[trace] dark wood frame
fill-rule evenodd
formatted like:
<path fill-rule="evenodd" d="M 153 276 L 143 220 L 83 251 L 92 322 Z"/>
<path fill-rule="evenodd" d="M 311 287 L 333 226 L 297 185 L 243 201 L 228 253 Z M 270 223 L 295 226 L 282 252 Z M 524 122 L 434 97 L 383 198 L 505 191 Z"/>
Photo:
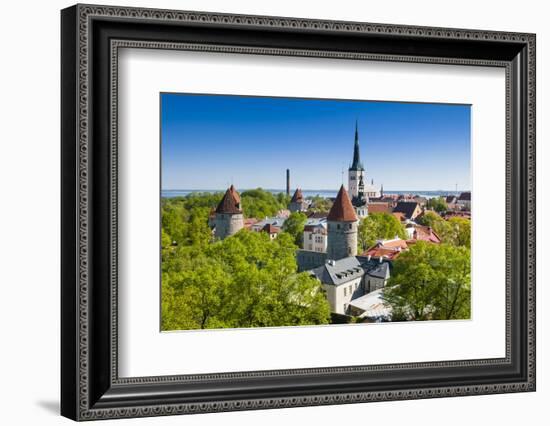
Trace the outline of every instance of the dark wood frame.
<path fill-rule="evenodd" d="M 535 390 L 535 35 L 528 34 L 252 16 L 81 5 L 77 5 L 61 11 L 62 85 L 62 182 L 61 389 L 61 414 L 76 420 L 238 410 L 511 392 Z M 117 69 L 117 49 L 124 46 L 166 49 L 188 49 L 339 58 L 353 60 L 382 60 L 505 67 L 507 77 L 507 173 L 507 221 L 506 234 L 507 336 L 506 358 L 373 366 L 348 366 L 311 369 L 182 376 L 119 378 L 117 372 L 117 289 L 116 285 L 117 235 L 116 107 Z"/>

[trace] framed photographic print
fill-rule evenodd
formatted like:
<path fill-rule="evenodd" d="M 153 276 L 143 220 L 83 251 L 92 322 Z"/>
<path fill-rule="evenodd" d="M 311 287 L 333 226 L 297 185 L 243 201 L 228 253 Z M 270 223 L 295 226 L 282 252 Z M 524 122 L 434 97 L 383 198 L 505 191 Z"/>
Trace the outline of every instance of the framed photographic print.
<path fill-rule="evenodd" d="M 76 5 L 61 12 L 62 36 L 62 415 L 77 420 L 133 417 L 529 391 L 535 391 L 535 36 L 531 34 L 84 5 Z"/>

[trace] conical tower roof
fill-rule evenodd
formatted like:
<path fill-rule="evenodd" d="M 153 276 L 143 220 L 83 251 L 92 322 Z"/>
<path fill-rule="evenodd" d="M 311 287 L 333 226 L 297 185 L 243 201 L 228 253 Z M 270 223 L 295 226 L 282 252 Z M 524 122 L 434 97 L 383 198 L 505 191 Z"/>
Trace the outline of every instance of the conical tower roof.
<path fill-rule="evenodd" d="M 348 194 L 346 190 L 342 184 L 335 201 L 327 217 L 327 221 L 336 221 L 353 222 L 359 220 L 356 214 Z"/>
<path fill-rule="evenodd" d="M 300 188 L 297 188 L 291 200 L 291 202 L 302 202 L 303 200 L 303 196 L 302 192 Z"/>
<path fill-rule="evenodd" d="M 360 159 L 360 152 L 359 143 L 358 126 L 357 122 L 356 120 L 355 132 L 354 149 L 353 160 L 352 164 L 349 169 L 351 172 L 351 170 L 358 171 L 364 171 L 364 168 L 362 163 Z"/>
<path fill-rule="evenodd" d="M 237 214 L 242 213 L 241 207 L 241 203 L 240 196 L 232 184 L 227 190 L 224 195 L 222 199 L 218 205 L 216 209 L 216 213 L 233 214 Z"/>

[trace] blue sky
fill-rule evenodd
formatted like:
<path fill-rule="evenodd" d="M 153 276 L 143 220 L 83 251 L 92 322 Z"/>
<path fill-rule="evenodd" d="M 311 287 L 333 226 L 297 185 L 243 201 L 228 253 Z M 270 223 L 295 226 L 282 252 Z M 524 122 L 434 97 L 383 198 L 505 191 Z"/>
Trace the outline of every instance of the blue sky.
<path fill-rule="evenodd" d="M 352 159 L 356 118 L 358 120 L 361 155 L 369 184 L 372 178 L 375 184 L 383 183 L 385 190 L 441 190 L 470 189 L 470 105 L 458 105 L 261 97 L 248 97 L 224 95 L 163 94 L 161 96 L 161 127 L 162 189 L 224 189 L 233 182 L 238 189 L 261 187 L 269 189 L 284 189 L 286 168 L 291 169 L 291 186 L 306 189 L 338 189 L 342 182 L 342 169 L 347 183 L 347 170 Z"/>

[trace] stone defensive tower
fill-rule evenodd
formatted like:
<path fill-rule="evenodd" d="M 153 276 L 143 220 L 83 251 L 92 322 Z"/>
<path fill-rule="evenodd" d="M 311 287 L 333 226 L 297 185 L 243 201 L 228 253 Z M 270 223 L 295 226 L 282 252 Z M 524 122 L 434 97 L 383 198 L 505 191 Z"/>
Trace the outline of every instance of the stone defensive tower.
<path fill-rule="evenodd" d="M 357 255 L 357 246 L 358 218 L 347 192 L 342 184 L 335 201 L 327 217 L 328 230 L 327 253 L 327 259 L 336 260 Z"/>
<path fill-rule="evenodd" d="M 297 188 L 290 202 L 289 206 L 289 210 L 292 212 L 299 212 L 307 210 L 307 205 L 300 188 Z"/>
<path fill-rule="evenodd" d="M 244 227 L 244 223 L 240 197 L 232 184 L 227 190 L 215 211 L 215 236 L 220 239 L 223 239 L 234 234 Z"/>

